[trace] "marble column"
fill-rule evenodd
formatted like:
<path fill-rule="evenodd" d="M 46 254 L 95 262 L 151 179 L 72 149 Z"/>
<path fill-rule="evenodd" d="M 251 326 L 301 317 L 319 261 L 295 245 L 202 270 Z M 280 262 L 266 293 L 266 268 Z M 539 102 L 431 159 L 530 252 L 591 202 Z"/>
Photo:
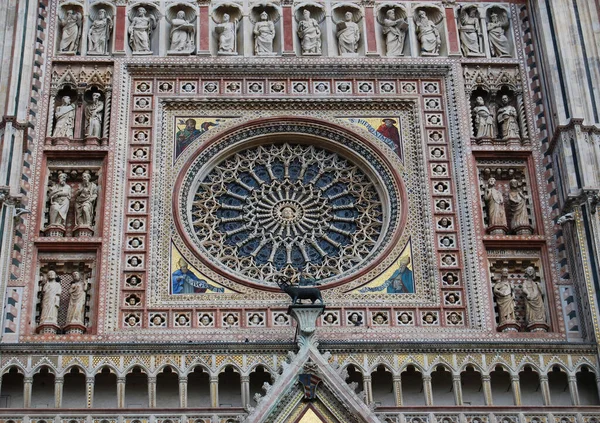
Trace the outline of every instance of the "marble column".
<path fill-rule="evenodd" d="M 242 407 L 247 407 L 250 403 L 250 397 L 249 376 L 245 375 L 246 376 L 241 376 L 240 381 L 241 379 L 241 391 L 242 403 Z"/>
<path fill-rule="evenodd" d="M 373 400 L 372 387 L 372 379 L 370 375 L 365 375 L 363 378 L 363 387 L 365 394 L 365 403 L 368 404 L 372 404 Z"/>
<path fill-rule="evenodd" d="M 121 409 L 125 408 L 125 395 L 126 377 L 117 377 L 117 408 Z"/>
<path fill-rule="evenodd" d="M 572 404 L 576 406 L 580 405 L 580 401 L 578 391 L 576 376 L 574 375 L 569 375 L 568 379 L 569 383 L 570 394 L 571 396 Z"/>
<path fill-rule="evenodd" d="M 219 406 L 218 389 L 218 375 L 211 375 L 210 378 L 210 391 L 211 403 L 211 407 L 216 408 Z"/>
<path fill-rule="evenodd" d="M 540 375 L 539 378 L 541 391 L 544 405 L 551 405 L 551 397 L 549 385 L 549 380 L 547 375 Z"/>
<path fill-rule="evenodd" d="M 179 380 L 179 390 L 180 404 L 180 408 L 186 408 L 187 406 L 187 388 L 188 378 L 180 375 Z"/>
<path fill-rule="evenodd" d="M 454 393 L 455 405 L 463 405 L 463 399 L 461 382 L 461 378 L 460 374 L 452 375 Z"/>
<path fill-rule="evenodd" d="M 484 395 L 485 406 L 486 405 L 493 405 L 491 387 L 491 377 L 488 375 L 482 375 L 481 377 Z"/>
<path fill-rule="evenodd" d="M 54 391 L 55 399 L 55 408 L 61 408 L 62 406 L 62 398 L 63 394 L 64 378 L 62 377 L 55 377 L 55 387 Z"/>
<path fill-rule="evenodd" d="M 148 376 L 148 404 L 149 408 L 155 408 L 156 406 L 156 383 L 157 379 L 156 376 L 152 377 Z"/>
<path fill-rule="evenodd" d="M 425 406 L 429 406 L 433 405 L 432 391 L 431 378 L 432 380 L 431 375 L 423 375 L 422 377 L 423 387 L 423 391 L 425 399 Z"/>
<path fill-rule="evenodd" d="M 24 377 L 23 382 L 23 407 L 26 408 L 30 408 L 31 406 L 31 397 L 32 391 L 33 377 Z"/>
<path fill-rule="evenodd" d="M 521 404 L 520 380 L 519 375 L 511 375 L 511 382 L 513 395 L 513 399 L 514 405 L 520 406 Z"/>
<path fill-rule="evenodd" d="M 403 402 L 402 396 L 401 377 L 400 375 L 394 375 L 393 378 L 394 394 L 395 396 L 396 406 L 402 406 Z"/>
<path fill-rule="evenodd" d="M 95 385 L 95 376 L 89 376 L 91 377 L 86 377 L 86 404 L 87 408 L 93 408 L 94 387 Z"/>

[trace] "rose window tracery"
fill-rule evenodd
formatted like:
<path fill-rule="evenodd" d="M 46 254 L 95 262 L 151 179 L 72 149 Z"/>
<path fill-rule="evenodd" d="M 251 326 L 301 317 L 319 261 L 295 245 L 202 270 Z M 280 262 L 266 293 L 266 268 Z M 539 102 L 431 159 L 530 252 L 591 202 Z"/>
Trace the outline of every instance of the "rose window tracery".
<path fill-rule="evenodd" d="M 271 144 L 246 149 L 233 154 L 212 167 L 198 184 L 191 202 L 190 219 L 197 242 L 210 258 L 243 277 L 260 281 L 272 281 L 278 273 L 293 276 L 303 272 L 319 281 L 344 274 L 365 261 L 374 250 L 383 234 L 384 212 L 381 198 L 376 185 L 359 166 L 333 152 L 311 145 Z"/>

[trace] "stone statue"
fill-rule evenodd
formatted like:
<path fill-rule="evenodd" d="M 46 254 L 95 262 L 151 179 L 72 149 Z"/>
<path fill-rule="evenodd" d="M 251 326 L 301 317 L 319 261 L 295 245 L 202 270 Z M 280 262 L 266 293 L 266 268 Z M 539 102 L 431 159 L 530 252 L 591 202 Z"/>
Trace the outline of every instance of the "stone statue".
<path fill-rule="evenodd" d="M 471 56 L 481 56 L 482 54 L 480 42 L 481 35 L 481 31 L 478 12 L 476 7 L 467 8 L 465 6 L 460 13 L 460 25 L 459 30 L 462 54 L 466 57 Z"/>
<path fill-rule="evenodd" d="M 487 206 L 488 224 L 488 228 L 491 234 L 505 234 L 507 223 L 506 215 L 505 211 L 503 194 L 499 190 L 495 188 L 496 181 L 493 177 L 488 179 L 488 185 L 483 196 Z"/>
<path fill-rule="evenodd" d="M 490 15 L 490 20 L 487 25 L 488 34 L 490 49 L 492 57 L 511 57 L 511 50 L 509 41 L 506 35 L 506 30 L 509 26 L 508 18 L 504 12 L 501 20 L 496 12 Z"/>
<path fill-rule="evenodd" d="M 92 22 L 88 31 L 88 55 L 108 55 L 109 52 L 110 38 L 113 27 L 113 19 L 107 14 L 105 9 L 100 9 L 96 17 L 92 17 Z"/>
<path fill-rule="evenodd" d="M 81 36 L 82 20 L 82 14 L 71 10 L 67 10 L 66 14 L 63 18 L 59 18 L 59 25 L 62 29 L 59 50 L 61 53 L 76 54 L 78 50 Z"/>
<path fill-rule="evenodd" d="M 311 17 L 310 11 L 307 9 L 303 9 L 303 19 L 298 22 L 298 35 L 301 41 L 302 55 L 322 55 L 322 47 L 321 32 L 318 21 Z"/>
<path fill-rule="evenodd" d="M 405 42 L 405 38 L 408 27 L 408 24 L 406 20 L 402 18 L 396 19 L 395 10 L 392 8 L 386 11 L 385 16 L 381 23 L 383 27 L 382 31 L 385 38 L 386 46 L 386 56 L 391 57 L 402 56 Z"/>
<path fill-rule="evenodd" d="M 43 284 L 42 289 L 41 312 L 39 325 L 58 325 L 58 315 L 60 304 L 60 298 L 62 290 L 59 278 L 57 276 L 55 271 L 49 270 L 46 276 L 46 282 Z"/>
<path fill-rule="evenodd" d="M 102 113 L 104 109 L 104 102 L 100 100 L 101 94 L 95 91 L 92 95 L 92 102 L 87 105 L 85 109 L 85 114 L 87 122 L 86 133 L 86 137 L 95 137 L 100 138 L 102 135 Z"/>
<path fill-rule="evenodd" d="M 337 31 L 336 35 L 338 40 L 338 47 L 340 55 L 357 53 L 358 47 L 358 42 L 360 38 L 360 31 L 357 23 L 353 22 L 353 12 L 347 11 L 344 16 L 344 21 L 337 24 Z"/>
<path fill-rule="evenodd" d="M 526 320 L 528 325 L 540 324 L 546 324 L 546 314 L 541 286 L 539 282 L 534 281 L 535 275 L 535 270 L 531 265 L 525 269 L 525 279 L 522 289 L 525 297 Z"/>
<path fill-rule="evenodd" d="M 518 234 L 530 234 L 532 233 L 527 207 L 527 202 L 528 198 L 524 193 L 520 182 L 513 178 L 509 183 L 510 189 L 508 197 L 511 214 L 510 228 Z"/>
<path fill-rule="evenodd" d="M 501 136 L 503 140 L 516 139 L 520 140 L 519 127 L 517 120 L 517 111 L 510 103 L 509 97 L 507 95 L 503 95 L 501 99 L 502 105 L 497 114 L 497 119 L 500 126 Z"/>
<path fill-rule="evenodd" d="M 151 13 L 148 17 L 145 7 L 137 7 L 137 16 L 130 18 L 131 23 L 128 28 L 129 40 L 129 44 L 134 54 L 147 54 L 151 53 L 151 38 L 152 32 L 156 27 L 156 19 Z"/>
<path fill-rule="evenodd" d="M 223 17 L 223 22 L 216 25 L 215 30 L 218 35 L 218 54 L 228 54 L 233 55 L 237 54 L 237 39 L 236 41 L 238 22 L 236 18 L 232 23 L 230 20 L 230 15 L 224 12 Z"/>
<path fill-rule="evenodd" d="M 184 10 L 177 11 L 176 17 L 171 20 L 170 43 L 169 52 L 192 53 L 195 48 L 195 27 L 190 21 L 186 19 L 186 14 Z"/>
<path fill-rule="evenodd" d="M 66 220 L 70 204 L 70 200 L 72 195 L 72 187 L 66 184 L 67 174 L 65 173 L 60 173 L 58 177 L 58 183 L 53 185 L 49 193 L 50 206 L 49 211 L 49 225 L 54 226 L 60 226 L 64 227 Z"/>
<path fill-rule="evenodd" d="M 62 105 L 57 107 L 55 111 L 55 124 L 53 134 L 54 137 L 58 137 L 73 138 L 74 134 L 75 118 L 75 105 L 71 103 L 71 98 L 68 96 L 63 96 L 62 101 Z"/>
<path fill-rule="evenodd" d="M 254 50 L 256 55 L 273 55 L 273 43 L 275 36 L 275 30 L 274 23 L 269 18 L 268 14 L 264 11 L 260 14 L 260 21 L 255 23 L 253 31 L 255 37 L 254 42 L 255 49 Z"/>
<path fill-rule="evenodd" d="M 499 320 L 497 325 L 502 326 L 508 324 L 516 324 L 516 321 L 514 311 L 515 306 L 514 301 L 514 294 L 513 289 L 508 279 L 508 269 L 503 267 L 500 280 L 493 285 L 493 292 L 496 299 Z"/>
<path fill-rule="evenodd" d="M 426 56 L 438 56 L 441 44 L 441 39 L 439 31 L 436 24 L 431 20 L 428 17 L 424 10 L 419 10 L 416 19 L 416 31 L 421 50 L 421 55 Z"/>
<path fill-rule="evenodd" d="M 484 100 L 480 95 L 476 99 L 476 105 L 473 109 L 475 117 L 475 134 L 476 138 L 493 138 L 495 134 L 495 127 L 494 118 L 489 108 L 485 105 Z"/>
<path fill-rule="evenodd" d="M 98 189 L 96 184 L 90 181 L 91 177 L 89 172 L 85 171 L 82 176 L 83 181 L 75 193 L 75 222 L 76 226 L 86 226 L 88 227 L 92 226 L 94 218 L 94 211 L 95 209 L 94 204 L 97 198 L 97 193 Z"/>
<path fill-rule="evenodd" d="M 66 320 L 66 325 L 84 325 L 86 294 L 90 284 L 85 280 L 81 278 L 80 272 L 76 271 L 72 273 L 73 280 L 71 283 L 69 290 L 69 294 L 70 294 Z"/>

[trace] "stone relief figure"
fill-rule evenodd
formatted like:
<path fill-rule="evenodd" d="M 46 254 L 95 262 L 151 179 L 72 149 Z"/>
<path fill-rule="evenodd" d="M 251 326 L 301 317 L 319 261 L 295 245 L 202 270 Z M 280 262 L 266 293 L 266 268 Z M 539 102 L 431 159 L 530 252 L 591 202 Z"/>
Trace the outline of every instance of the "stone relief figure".
<path fill-rule="evenodd" d="M 525 279 L 522 290 L 525 296 L 526 321 L 528 325 L 540 324 L 546 324 L 546 315 L 542 291 L 540 283 L 535 281 L 535 270 L 531 265 L 525 269 Z"/>
<path fill-rule="evenodd" d="M 49 211 L 49 226 L 59 226 L 64 227 L 66 220 L 70 204 L 70 200 L 72 195 L 72 187 L 66 183 L 67 175 L 66 173 L 60 173 L 58 177 L 58 183 L 54 184 L 49 193 L 50 206 Z"/>
<path fill-rule="evenodd" d="M 416 33 L 420 44 L 421 54 L 423 56 L 438 56 L 441 45 L 441 37 L 437 26 L 442 19 L 441 12 L 435 22 L 429 18 L 425 10 L 419 10 L 415 19 L 416 27 Z"/>
<path fill-rule="evenodd" d="M 408 27 L 408 23 L 404 16 L 396 17 L 396 12 L 393 7 L 385 12 L 383 19 L 377 19 L 383 28 L 382 31 L 385 38 L 386 48 L 386 56 L 393 57 L 402 56 L 404 48 L 406 34 Z"/>
<path fill-rule="evenodd" d="M 112 17 L 108 15 L 105 9 L 99 9 L 97 15 L 91 15 L 91 20 L 92 22 L 88 31 L 88 55 L 108 55 L 109 51 L 110 38 L 113 27 L 113 22 Z"/>
<path fill-rule="evenodd" d="M 509 324 L 516 324 L 514 309 L 515 309 L 513 289 L 508 279 L 508 268 L 503 268 L 500 279 L 493 286 L 493 292 L 496 299 L 499 320 L 497 325 L 501 326 Z"/>
<path fill-rule="evenodd" d="M 493 138 L 495 135 L 495 126 L 494 117 L 489 108 L 485 104 L 483 97 L 479 96 L 476 99 L 476 105 L 473 109 L 474 114 L 475 118 L 475 138 Z"/>
<path fill-rule="evenodd" d="M 85 115 L 87 123 L 86 132 L 86 136 L 91 137 L 95 137 L 100 138 L 102 135 L 102 113 L 104 109 L 104 102 L 100 100 L 101 94 L 95 91 L 92 95 L 92 102 L 87 105 L 85 109 Z"/>
<path fill-rule="evenodd" d="M 495 186 L 496 182 L 495 178 L 492 177 L 488 179 L 488 185 L 485 190 L 484 197 L 487 206 L 488 224 L 488 229 L 491 234 L 505 234 L 507 225 L 507 222 L 503 194 Z"/>
<path fill-rule="evenodd" d="M 256 55 L 273 55 L 273 43 L 275 36 L 275 27 L 273 21 L 269 20 L 269 16 L 265 10 L 260 15 L 260 21 L 256 22 L 253 29 L 254 37 L 254 51 Z"/>
<path fill-rule="evenodd" d="M 40 321 L 39 325 L 58 325 L 58 315 L 60 304 L 60 298 L 62 291 L 62 289 L 59 278 L 57 276 L 55 271 L 49 270 L 46 276 L 46 281 L 42 287 L 42 293 L 41 308 Z"/>
<path fill-rule="evenodd" d="M 136 11 L 137 12 L 135 16 L 131 12 L 129 16 L 130 24 L 128 29 L 129 39 L 129 44 L 134 54 L 151 54 L 151 36 L 153 31 L 156 27 L 157 23 L 155 16 L 152 14 L 147 14 L 147 10 L 143 7 L 138 7 Z"/>
<path fill-rule="evenodd" d="M 488 36 L 489 40 L 490 49 L 492 57 L 511 57 L 511 52 L 510 43 L 506 35 L 506 31 L 509 27 L 509 21 L 506 13 L 503 13 L 501 17 L 496 13 L 492 13 L 490 16 L 490 20 L 487 25 Z"/>
<path fill-rule="evenodd" d="M 299 20 L 298 25 L 298 35 L 301 41 L 302 55 L 322 55 L 322 47 L 321 32 L 319 24 L 316 19 L 311 17 L 311 13 L 308 9 L 304 9 L 302 13 L 302 20 Z"/>
<path fill-rule="evenodd" d="M 459 30 L 462 54 L 466 57 L 471 56 L 482 56 L 482 51 L 480 41 L 482 35 L 480 26 L 479 15 L 476 7 L 468 8 L 464 6 L 460 13 L 459 24 L 460 22 Z"/>
<path fill-rule="evenodd" d="M 97 198 L 98 188 L 96 184 L 90 181 L 91 177 L 89 172 L 85 171 L 82 176 L 83 181 L 75 193 L 75 222 L 76 226 L 85 226 L 89 227 L 92 226 L 94 218 L 95 202 Z"/>
<path fill-rule="evenodd" d="M 344 14 L 344 21 L 337 23 L 337 30 L 336 34 L 338 41 L 339 55 L 350 54 L 356 54 L 358 49 L 358 44 L 360 37 L 360 31 L 357 23 L 353 21 L 354 16 L 352 12 L 348 11 Z"/>
<path fill-rule="evenodd" d="M 67 311 L 66 324 L 67 326 L 72 325 L 84 325 L 85 307 L 87 292 L 90 284 L 84 279 L 82 279 L 80 272 L 76 271 L 72 273 L 73 280 L 70 285 L 69 290 L 70 297 L 69 298 L 69 303 Z"/>
<path fill-rule="evenodd" d="M 497 118 L 500 128 L 501 136 L 503 140 L 516 139 L 520 140 L 519 127 L 517 120 L 517 110 L 510 104 L 510 100 L 507 95 L 503 95 L 501 99 L 502 105 L 497 114 Z"/>
<path fill-rule="evenodd" d="M 532 234 L 532 229 L 529 221 L 529 217 L 527 207 L 527 202 L 528 198 L 524 193 L 522 187 L 522 183 L 515 179 L 511 179 L 509 183 L 510 188 L 508 197 L 511 214 L 510 228 L 518 234 Z"/>
<path fill-rule="evenodd" d="M 185 10 L 179 10 L 173 18 L 166 17 L 171 24 L 169 53 L 192 53 L 195 48 L 195 27 L 192 22 L 196 19 L 194 14 L 194 19 L 189 19 Z"/>
<path fill-rule="evenodd" d="M 76 54 L 78 50 L 81 36 L 82 20 L 82 14 L 73 10 L 67 10 L 65 17 L 59 17 L 59 25 L 61 28 L 61 39 L 59 49 L 61 53 Z"/>
<path fill-rule="evenodd" d="M 71 98 L 68 96 L 63 96 L 62 101 L 62 105 L 57 107 L 55 111 L 55 124 L 53 134 L 54 137 L 58 137 L 73 138 L 74 134 L 75 118 L 75 105 L 71 103 Z"/>
<path fill-rule="evenodd" d="M 233 23 L 229 14 L 225 13 L 223 14 L 222 23 L 216 24 L 215 30 L 218 35 L 218 54 L 226 54 L 233 55 L 237 54 L 237 40 L 236 40 L 238 24 L 238 20 L 234 18 Z"/>

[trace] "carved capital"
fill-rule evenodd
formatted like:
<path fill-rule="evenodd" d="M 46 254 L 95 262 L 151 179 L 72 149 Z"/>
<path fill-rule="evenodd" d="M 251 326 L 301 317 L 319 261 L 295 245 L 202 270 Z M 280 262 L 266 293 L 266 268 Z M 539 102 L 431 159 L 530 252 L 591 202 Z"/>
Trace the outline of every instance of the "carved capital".
<path fill-rule="evenodd" d="M 299 331 L 297 340 L 299 348 L 317 347 L 318 343 L 315 336 L 316 322 L 319 316 L 323 313 L 325 306 L 323 305 L 311 305 L 297 304 L 289 307 L 288 312 L 297 323 Z"/>

